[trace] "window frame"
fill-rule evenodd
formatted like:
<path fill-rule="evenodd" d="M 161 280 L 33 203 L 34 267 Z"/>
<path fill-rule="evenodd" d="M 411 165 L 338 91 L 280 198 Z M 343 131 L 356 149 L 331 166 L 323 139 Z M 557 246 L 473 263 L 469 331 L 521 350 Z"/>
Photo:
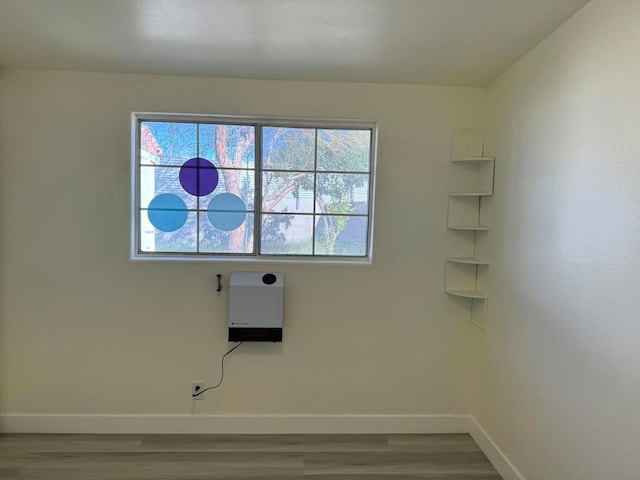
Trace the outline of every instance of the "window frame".
<path fill-rule="evenodd" d="M 230 262 L 350 264 L 371 264 L 373 260 L 373 243 L 378 124 L 376 120 L 352 119 L 336 119 L 301 117 L 254 116 L 143 112 L 131 112 L 131 204 L 130 259 L 143 261 Z M 255 127 L 255 161 L 254 168 L 255 184 L 253 220 L 254 236 L 254 253 L 172 252 L 144 252 L 141 248 L 141 182 L 140 178 L 141 166 L 141 122 L 161 122 L 186 123 L 202 123 L 250 126 Z M 269 171 L 262 168 L 262 127 L 275 127 L 354 130 L 367 130 L 371 131 L 370 146 L 370 164 L 368 172 L 357 172 L 369 175 L 368 202 L 367 214 L 362 216 L 367 218 L 367 237 L 366 254 L 361 256 L 264 254 L 260 252 L 262 209 L 262 174 Z M 309 173 L 326 173 L 315 166 Z"/>

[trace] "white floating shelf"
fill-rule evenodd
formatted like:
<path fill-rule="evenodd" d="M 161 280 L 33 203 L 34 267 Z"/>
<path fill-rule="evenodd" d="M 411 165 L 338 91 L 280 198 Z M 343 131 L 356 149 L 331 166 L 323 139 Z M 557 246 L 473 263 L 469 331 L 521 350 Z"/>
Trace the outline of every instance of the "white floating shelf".
<path fill-rule="evenodd" d="M 452 290 L 448 289 L 444 292 L 451 295 L 465 298 L 478 299 L 487 299 L 488 297 L 486 293 L 479 290 Z"/>
<path fill-rule="evenodd" d="M 475 197 L 492 196 L 492 193 L 488 192 L 463 192 L 459 193 L 453 193 L 449 195 L 452 197 Z"/>
<path fill-rule="evenodd" d="M 475 231 L 489 231 L 491 227 L 481 226 L 448 226 L 449 229 L 452 230 Z"/>
<path fill-rule="evenodd" d="M 476 163 L 491 162 L 495 160 L 495 158 L 493 157 L 462 157 L 464 158 L 460 158 L 452 159 L 451 162 L 458 163 Z"/>
<path fill-rule="evenodd" d="M 483 209 L 486 198 L 492 196 L 494 191 L 495 158 L 484 155 L 484 133 L 481 129 L 455 128 L 453 132 L 450 161 L 453 165 L 452 171 L 457 171 L 458 182 L 450 187 L 447 203 L 447 229 L 454 231 L 466 231 L 471 233 L 460 234 L 456 243 L 464 243 L 459 252 L 450 252 L 454 255 L 471 255 L 445 257 L 444 290 L 445 294 L 454 297 L 470 299 L 463 303 L 468 304 L 471 323 L 483 330 L 487 330 L 488 294 L 483 290 L 488 262 L 488 245 L 492 228 L 482 224 L 486 222 Z"/>
<path fill-rule="evenodd" d="M 489 265 L 489 262 L 483 259 L 476 258 L 472 257 L 447 257 L 446 260 L 452 263 L 468 264 L 479 265 Z"/>

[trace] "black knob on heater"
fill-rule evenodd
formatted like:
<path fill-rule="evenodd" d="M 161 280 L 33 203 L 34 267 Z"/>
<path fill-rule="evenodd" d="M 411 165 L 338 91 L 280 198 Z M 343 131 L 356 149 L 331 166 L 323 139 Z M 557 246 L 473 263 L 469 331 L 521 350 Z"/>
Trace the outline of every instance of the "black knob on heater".
<path fill-rule="evenodd" d="M 262 280 L 264 284 L 271 285 L 275 283 L 277 279 L 276 275 L 275 275 L 271 273 L 266 273 L 268 274 L 263 275 Z"/>

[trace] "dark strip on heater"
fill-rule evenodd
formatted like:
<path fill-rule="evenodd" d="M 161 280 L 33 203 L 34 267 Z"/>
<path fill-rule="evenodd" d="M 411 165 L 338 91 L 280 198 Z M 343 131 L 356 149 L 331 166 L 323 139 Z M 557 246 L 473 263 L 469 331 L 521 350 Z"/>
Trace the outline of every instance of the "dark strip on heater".
<path fill-rule="evenodd" d="M 228 341 L 233 342 L 237 342 L 241 341 L 246 342 L 282 342 L 282 328 L 229 328 L 229 332 Z"/>

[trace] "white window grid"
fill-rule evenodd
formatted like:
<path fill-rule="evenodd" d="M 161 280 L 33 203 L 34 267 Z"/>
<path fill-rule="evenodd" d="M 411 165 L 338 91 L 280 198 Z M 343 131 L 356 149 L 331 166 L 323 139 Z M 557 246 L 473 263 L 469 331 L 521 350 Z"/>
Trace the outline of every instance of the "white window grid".
<path fill-rule="evenodd" d="M 293 263 L 306 263 L 341 264 L 346 263 L 371 264 L 373 256 L 373 235 L 378 131 L 377 122 L 373 120 L 282 117 L 267 117 L 133 112 L 132 117 L 132 156 L 131 187 L 132 196 L 131 253 L 131 260 L 221 261 L 233 261 Z M 254 171 L 254 193 L 253 210 L 246 213 L 253 213 L 253 253 L 215 253 L 199 251 L 199 234 L 196 235 L 197 252 L 143 252 L 140 243 L 140 219 L 142 212 L 147 210 L 140 205 L 140 168 L 151 164 L 142 162 L 140 127 L 143 122 L 195 123 L 199 131 L 200 124 L 209 124 L 235 126 L 249 126 L 255 129 L 255 154 L 254 168 L 230 168 L 233 170 Z M 293 171 L 314 174 L 368 174 L 367 212 L 359 214 L 353 213 L 346 214 L 322 213 L 320 215 L 359 217 L 367 219 L 367 229 L 365 254 L 361 256 L 344 256 L 320 254 L 269 254 L 260 252 L 260 238 L 262 215 L 262 172 L 291 172 Z M 315 133 L 314 169 L 310 170 L 262 169 L 262 127 L 303 128 L 314 129 Z M 369 130 L 371 135 L 369 171 L 317 170 L 318 129 Z M 314 181 L 313 200 L 313 212 L 307 213 L 297 211 L 295 215 L 315 217 L 319 215 L 316 211 L 316 195 L 317 181 Z M 188 211 L 196 212 L 197 232 L 200 232 L 199 217 L 198 213 L 205 211 L 200 208 L 200 199 L 196 196 L 196 208 L 187 208 Z M 196 135 L 198 155 L 200 150 L 200 134 Z M 312 222 L 313 227 L 312 237 L 315 250 L 315 222 Z M 162 168 L 180 168 L 180 165 L 162 165 Z M 267 212 L 278 216 L 278 212 Z"/>

